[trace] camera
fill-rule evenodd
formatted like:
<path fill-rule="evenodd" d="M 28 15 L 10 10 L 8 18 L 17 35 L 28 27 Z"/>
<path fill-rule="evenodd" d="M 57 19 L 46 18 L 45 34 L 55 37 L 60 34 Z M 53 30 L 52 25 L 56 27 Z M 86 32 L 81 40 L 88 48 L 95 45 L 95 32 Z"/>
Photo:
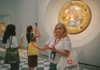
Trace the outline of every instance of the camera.
<path fill-rule="evenodd" d="M 37 23 L 35 23 L 35 26 L 37 26 Z"/>

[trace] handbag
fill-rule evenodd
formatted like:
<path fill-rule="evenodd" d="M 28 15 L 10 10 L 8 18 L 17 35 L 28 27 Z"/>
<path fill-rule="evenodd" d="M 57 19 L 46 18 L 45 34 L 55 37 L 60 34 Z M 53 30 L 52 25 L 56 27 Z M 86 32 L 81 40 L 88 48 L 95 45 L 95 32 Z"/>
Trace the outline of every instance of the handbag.
<path fill-rule="evenodd" d="M 32 41 L 34 39 L 33 35 L 33 32 L 30 36 L 30 44 L 29 42 L 27 46 L 28 48 L 28 52 L 27 50 L 28 56 L 34 55 L 38 55 L 39 54 L 39 50 L 34 46 L 37 46 L 37 43 L 34 41 L 36 40 Z"/>
<path fill-rule="evenodd" d="M 78 57 L 75 51 L 73 50 L 71 50 L 69 56 L 68 57 L 62 56 L 60 58 L 57 64 L 57 70 L 79 70 Z"/>
<path fill-rule="evenodd" d="M 34 46 L 37 46 L 37 43 L 35 42 L 30 42 L 28 45 L 28 52 L 27 50 L 28 56 L 34 55 L 38 55 L 39 54 L 39 50 Z"/>
<path fill-rule="evenodd" d="M 6 49 L 6 55 L 5 53 L 4 63 L 7 64 L 16 63 L 20 63 L 19 53 L 17 48 L 11 48 L 12 38 L 11 36 L 11 40 L 10 43 L 9 48 Z"/>

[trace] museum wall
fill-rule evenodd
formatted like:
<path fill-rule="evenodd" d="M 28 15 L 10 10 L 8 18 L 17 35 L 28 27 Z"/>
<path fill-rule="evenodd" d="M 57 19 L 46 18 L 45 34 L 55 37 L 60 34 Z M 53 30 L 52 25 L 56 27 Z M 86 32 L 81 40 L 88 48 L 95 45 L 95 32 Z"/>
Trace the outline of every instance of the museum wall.
<path fill-rule="evenodd" d="M 16 1 L 14 0 L 15 1 L 11 0 L 11 2 L 7 0 L 0 0 L 0 20 L 1 24 L 3 21 L 5 24 L 9 24 L 10 21 L 10 23 L 13 23 L 15 20 L 15 18 L 11 18 L 15 16 L 16 17 L 15 15 L 16 11 Z M 8 15 L 10 17 L 6 18 L 10 20 L 9 21 L 8 23 L 8 21 L 6 22 L 5 23 L 5 19 Z M 2 38 L 0 35 L 0 44 L 3 44 L 1 42 Z M 1 46 L 0 45 L 0 47 L 1 47 Z"/>
<path fill-rule="evenodd" d="M 6 15 L 4 16 L 9 15 L 11 16 L 11 23 L 16 25 L 17 37 L 19 40 L 19 36 L 20 37 L 22 33 L 26 34 L 26 27 L 29 25 L 33 25 L 33 27 L 36 21 L 37 23 L 37 9 L 38 11 L 37 7 L 38 3 L 37 5 L 37 0 L 0 0 L 0 15 Z M 22 47 L 26 47 L 27 41 L 26 43 L 26 39 L 24 39 L 24 41 Z M 9 24 L 8 22 L 7 24 Z M 25 38 L 27 37 L 23 37 Z"/>

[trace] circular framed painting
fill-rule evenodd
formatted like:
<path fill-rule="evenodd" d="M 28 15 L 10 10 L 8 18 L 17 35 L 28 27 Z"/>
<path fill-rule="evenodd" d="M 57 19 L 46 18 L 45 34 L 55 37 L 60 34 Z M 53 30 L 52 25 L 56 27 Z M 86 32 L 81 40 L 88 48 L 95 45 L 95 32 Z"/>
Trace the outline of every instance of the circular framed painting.
<path fill-rule="evenodd" d="M 69 34 L 76 34 L 80 33 L 85 30 L 88 26 L 90 22 L 91 16 L 91 12 L 88 6 L 82 1 L 71 1 L 67 3 L 63 5 L 64 6 L 60 9 L 58 17 L 58 22 L 60 23 L 64 23 L 65 24 Z"/>

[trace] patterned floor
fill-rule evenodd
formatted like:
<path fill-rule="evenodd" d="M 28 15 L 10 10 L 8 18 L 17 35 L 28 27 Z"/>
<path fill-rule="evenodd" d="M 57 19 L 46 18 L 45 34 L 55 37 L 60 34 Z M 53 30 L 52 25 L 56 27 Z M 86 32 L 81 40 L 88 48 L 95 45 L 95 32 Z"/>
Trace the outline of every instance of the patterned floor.
<path fill-rule="evenodd" d="M 20 65 L 20 69 L 18 70 L 28 70 L 27 61 L 27 51 L 22 49 L 19 50 L 20 54 L 20 58 L 21 62 Z M 48 59 L 44 59 L 43 57 L 39 56 L 38 61 L 38 66 L 34 69 L 37 70 L 48 70 L 49 68 L 49 63 Z M 8 64 L 4 64 L 4 61 L 2 60 L 0 60 L 0 70 L 10 70 L 10 65 Z M 88 70 L 86 69 L 79 69 L 82 70 Z"/>
<path fill-rule="evenodd" d="M 49 63 L 47 59 L 39 58 L 38 57 L 39 62 L 38 60 L 38 64 L 37 68 L 34 69 L 36 70 L 48 70 L 49 66 Z M 18 70 L 28 70 L 27 62 L 27 58 L 25 57 L 26 58 L 21 58 L 20 69 Z M 10 65 L 8 64 L 4 64 L 2 59 L 1 61 L 0 59 L 0 70 L 10 70 Z"/>
<path fill-rule="evenodd" d="M 26 50 L 21 49 L 19 50 L 20 56 L 20 61 L 21 59 L 20 65 L 20 69 L 18 70 L 28 70 L 27 58 L 27 54 Z M 37 70 L 48 70 L 49 66 L 49 62 L 48 59 L 41 58 L 39 55 L 38 62 L 38 66 L 34 69 Z M 8 64 L 4 64 L 4 61 L 2 60 L 0 60 L 0 70 L 10 70 L 10 65 Z"/>

